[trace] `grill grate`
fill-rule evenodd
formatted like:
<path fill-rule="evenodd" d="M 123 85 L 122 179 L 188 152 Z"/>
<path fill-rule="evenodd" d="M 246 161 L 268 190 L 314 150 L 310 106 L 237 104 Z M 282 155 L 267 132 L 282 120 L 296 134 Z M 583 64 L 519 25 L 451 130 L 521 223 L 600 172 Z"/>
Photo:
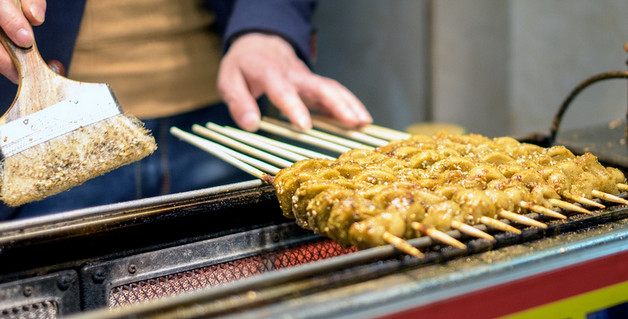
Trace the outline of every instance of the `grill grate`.
<path fill-rule="evenodd" d="M 0 313 L 0 319 L 45 319 L 58 318 L 58 306 L 57 302 L 53 301 L 42 301 L 44 302 L 35 303 L 11 308 L 7 309 L 2 309 Z"/>
<path fill-rule="evenodd" d="M 327 239 L 278 250 L 222 263 L 132 283 L 112 288 L 109 298 L 109 306 L 113 308 L 178 294 L 203 288 L 207 288 L 268 272 L 355 252 L 356 248 L 344 248 L 334 241 Z"/>

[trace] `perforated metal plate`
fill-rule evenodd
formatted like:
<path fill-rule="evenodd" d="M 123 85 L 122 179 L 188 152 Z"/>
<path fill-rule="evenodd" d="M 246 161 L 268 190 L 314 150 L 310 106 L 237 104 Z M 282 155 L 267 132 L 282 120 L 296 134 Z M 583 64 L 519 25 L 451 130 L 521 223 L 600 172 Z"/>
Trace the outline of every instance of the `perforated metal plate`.
<path fill-rule="evenodd" d="M 27 304 L 19 306 L 12 307 L 7 309 L 2 309 L 0 312 L 0 319 L 47 319 L 58 318 L 59 314 L 59 308 L 57 302 L 53 301 L 44 301 L 31 304 Z"/>
<path fill-rule="evenodd" d="M 326 239 L 244 258 L 204 267 L 114 287 L 109 294 L 109 307 L 117 307 L 164 297 L 198 289 L 211 287 L 268 272 L 355 252 L 355 248 L 344 248 L 335 242 Z"/>
<path fill-rule="evenodd" d="M 80 296 L 78 280 L 78 276 L 76 272 L 71 270 L 70 270 L 35 276 L 30 278 L 15 280 L 7 283 L 0 284 L 0 319 L 4 319 L 33 318 L 37 319 L 44 318 L 57 318 L 80 310 Z"/>

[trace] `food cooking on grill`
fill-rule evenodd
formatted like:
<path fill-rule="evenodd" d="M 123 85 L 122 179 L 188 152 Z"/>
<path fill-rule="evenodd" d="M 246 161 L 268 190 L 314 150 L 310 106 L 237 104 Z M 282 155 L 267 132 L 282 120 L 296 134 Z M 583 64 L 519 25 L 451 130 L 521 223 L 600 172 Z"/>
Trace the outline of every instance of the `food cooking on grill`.
<path fill-rule="evenodd" d="M 297 224 L 345 245 L 363 248 L 389 244 L 409 254 L 421 256 L 421 252 L 405 240 L 426 235 L 435 240 L 461 249 L 467 246 L 443 231 L 454 230 L 475 237 L 494 240 L 492 235 L 475 226 L 482 224 L 498 231 L 522 233 L 510 223 L 545 228 L 549 225 L 533 218 L 538 216 L 565 219 L 568 212 L 591 213 L 586 207 L 605 208 L 597 199 L 628 205 L 628 201 L 615 195 L 628 189 L 624 175 L 619 169 L 603 166 L 593 154 L 576 155 L 563 146 L 543 147 L 518 141 L 510 137 L 488 138 L 477 134 L 461 135 L 436 134 L 432 137 L 424 135 L 411 136 L 395 131 L 396 139 L 389 143 L 391 134 L 386 132 L 380 141 L 368 141 L 380 147 L 374 149 L 368 145 L 339 151 L 337 146 L 345 142 L 330 136 L 340 144 L 329 148 L 326 142 L 311 141 L 313 136 L 324 136 L 318 132 L 291 132 L 274 123 L 262 121 L 261 129 L 343 154 L 335 158 L 275 141 L 267 141 L 251 134 L 234 134 L 231 129 L 208 123 L 206 128 L 195 124 L 192 129 L 198 134 L 217 140 L 284 168 L 280 169 L 175 128 L 170 131 L 181 138 L 206 150 L 274 186 L 283 215 L 296 219 Z M 293 164 L 232 140 L 220 134 L 232 137 L 286 158 L 303 155 Z M 292 154 L 284 154 L 289 148 Z M 538 215 L 525 216 L 532 212 Z"/>
<path fill-rule="evenodd" d="M 284 216 L 295 218 L 298 225 L 347 245 L 366 248 L 390 243 L 391 238 L 409 239 L 418 237 L 427 229 L 446 231 L 460 224 L 473 225 L 496 219 L 507 214 L 523 213 L 530 209 L 543 213 L 561 215 L 552 209 L 556 207 L 570 207 L 586 212 L 582 207 L 569 203 L 565 199 L 587 205 L 601 193 L 619 195 L 618 183 L 625 183 L 625 175 L 619 169 L 603 166 L 591 153 L 577 156 L 562 146 L 544 148 L 505 137 L 491 139 L 477 134 L 456 136 L 441 134 L 433 137 L 418 135 L 371 150 L 352 150 L 341 155 L 337 160 L 311 159 L 300 161 L 276 174 L 273 182 Z"/>

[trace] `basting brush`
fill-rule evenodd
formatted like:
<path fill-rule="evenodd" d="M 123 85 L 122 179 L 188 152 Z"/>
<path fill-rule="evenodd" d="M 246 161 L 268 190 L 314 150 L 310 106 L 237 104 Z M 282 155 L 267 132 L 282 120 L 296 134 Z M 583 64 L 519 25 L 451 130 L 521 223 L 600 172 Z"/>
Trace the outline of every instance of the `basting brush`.
<path fill-rule="evenodd" d="M 42 199 L 69 189 L 99 175 L 148 156 L 156 149 L 155 140 L 144 127 L 143 123 L 132 116 L 123 113 L 113 93 L 106 83 L 85 83 L 68 79 L 54 72 L 42 59 L 35 44 L 26 49 L 15 45 L 1 30 L 0 40 L 10 55 L 19 72 L 19 85 L 16 97 L 10 108 L 0 119 L 0 199 L 11 207 Z"/>

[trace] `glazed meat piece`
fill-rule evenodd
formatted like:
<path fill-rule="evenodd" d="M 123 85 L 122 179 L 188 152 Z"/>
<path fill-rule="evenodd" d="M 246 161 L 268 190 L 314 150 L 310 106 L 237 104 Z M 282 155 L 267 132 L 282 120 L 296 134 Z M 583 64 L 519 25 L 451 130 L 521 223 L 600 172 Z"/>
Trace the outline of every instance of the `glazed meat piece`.
<path fill-rule="evenodd" d="M 352 223 L 348 231 L 348 238 L 352 246 L 362 249 L 386 244 L 383 238 L 383 233 L 388 232 L 398 237 L 402 237 L 406 235 L 407 223 L 403 215 L 397 211 L 384 211 L 379 214 L 363 220 Z"/>
<path fill-rule="evenodd" d="M 292 197 L 302 182 L 310 180 L 320 180 L 321 177 L 328 177 L 325 179 L 334 179 L 319 173 L 321 169 L 330 167 L 330 165 L 335 162 L 331 160 L 315 159 L 310 159 L 306 160 L 300 161 L 287 168 L 283 169 L 277 173 L 274 178 L 273 182 L 281 208 L 285 216 L 291 218 L 296 218 L 292 212 Z"/>
<path fill-rule="evenodd" d="M 560 197 L 553 188 L 546 184 L 539 183 L 531 189 L 529 197 L 526 201 L 539 205 L 550 208 L 554 205 L 548 202 L 548 199 L 560 199 Z"/>
<path fill-rule="evenodd" d="M 457 202 L 450 200 L 446 200 L 430 206 L 427 209 L 426 215 L 423 222 L 426 226 L 433 227 L 440 230 L 449 230 L 452 221 L 455 220 L 462 221 L 465 219 L 463 215 L 462 210 L 460 206 Z"/>
<path fill-rule="evenodd" d="M 295 192 L 291 199 L 292 201 L 292 214 L 296 219 L 298 225 L 302 227 L 310 229 L 308 215 L 312 213 L 308 210 L 309 202 L 320 193 L 330 189 L 341 190 L 351 190 L 356 184 L 349 184 L 345 181 L 334 180 L 328 181 L 321 181 L 311 180 L 301 183 L 299 187 Z"/>
<path fill-rule="evenodd" d="M 452 199 L 452 200 L 460 205 L 462 215 L 464 216 L 465 221 L 471 224 L 477 224 L 480 217 L 485 216 L 493 218 L 497 213 L 495 205 L 493 201 L 483 190 L 475 189 L 465 189 L 456 193 Z"/>

